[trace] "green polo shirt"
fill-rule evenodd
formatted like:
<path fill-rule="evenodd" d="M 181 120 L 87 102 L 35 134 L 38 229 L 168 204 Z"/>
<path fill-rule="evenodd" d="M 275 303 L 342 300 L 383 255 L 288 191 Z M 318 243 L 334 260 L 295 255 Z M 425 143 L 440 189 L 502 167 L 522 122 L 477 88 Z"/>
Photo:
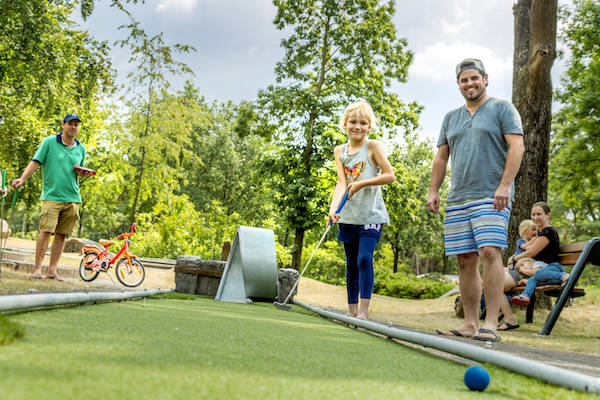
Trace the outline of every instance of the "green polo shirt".
<path fill-rule="evenodd" d="M 73 167 L 75 165 L 84 166 L 86 152 L 84 147 L 76 138 L 74 145 L 70 148 L 62 142 L 62 134 L 45 138 L 34 155 L 33 160 L 41 164 L 43 177 L 43 188 L 41 196 L 41 200 L 48 200 L 66 202 L 81 203 L 82 200 L 79 191 L 79 184 L 77 174 Z"/>

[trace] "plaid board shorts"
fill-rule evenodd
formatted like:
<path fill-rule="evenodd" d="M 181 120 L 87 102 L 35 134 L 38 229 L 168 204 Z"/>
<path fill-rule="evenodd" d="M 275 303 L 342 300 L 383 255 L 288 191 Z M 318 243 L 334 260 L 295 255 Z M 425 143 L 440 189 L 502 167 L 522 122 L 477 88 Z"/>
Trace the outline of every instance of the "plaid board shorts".
<path fill-rule="evenodd" d="M 480 248 L 486 246 L 498 247 L 503 251 L 507 248 L 508 228 L 511 208 L 511 204 L 500 211 L 496 211 L 493 206 L 493 197 L 456 203 L 447 204 L 444 226 L 444 238 L 446 255 L 451 256 L 475 252 Z"/>

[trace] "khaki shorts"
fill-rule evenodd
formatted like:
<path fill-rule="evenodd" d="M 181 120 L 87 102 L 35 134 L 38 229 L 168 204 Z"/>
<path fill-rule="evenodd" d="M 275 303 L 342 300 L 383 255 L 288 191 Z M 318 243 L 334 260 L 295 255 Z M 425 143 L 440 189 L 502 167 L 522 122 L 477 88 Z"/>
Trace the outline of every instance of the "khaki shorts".
<path fill-rule="evenodd" d="M 40 231 L 44 232 L 55 233 L 66 235 L 70 235 L 72 232 L 79 219 L 79 203 L 72 203 L 47 200 L 42 200 L 42 207 L 40 219 Z"/>

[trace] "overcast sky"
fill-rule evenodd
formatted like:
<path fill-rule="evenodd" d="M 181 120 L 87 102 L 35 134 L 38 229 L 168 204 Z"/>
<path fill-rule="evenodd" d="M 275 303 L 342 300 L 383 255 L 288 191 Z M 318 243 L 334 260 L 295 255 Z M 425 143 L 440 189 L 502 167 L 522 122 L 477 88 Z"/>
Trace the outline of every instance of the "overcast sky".
<path fill-rule="evenodd" d="M 451 109 L 462 105 L 464 101 L 457 88 L 454 72 L 455 65 L 462 59 L 468 57 L 480 58 L 485 64 L 489 77 L 488 95 L 511 100 L 513 29 L 512 0 L 397 0 L 394 21 L 399 35 L 408 39 L 408 47 L 415 55 L 406 84 L 394 84 L 393 88 L 405 102 L 416 101 L 424 106 L 420 122 L 420 133 L 423 138 L 436 139 L 444 114 Z M 270 0 L 146 0 L 146 4 L 128 7 L 150 36 L 162 32 L 167 44 L 179 43 L 193 45 L 198 52 L 179 57 L 196 73 L 191 79 L 208 100 L 235 101 L 255 99 L 258 90 L 274 82 L 274 66 L 284 55 L 279 45 L 284 34 L 273 26 L 275 8 Z M 129 22 L 122 12 L 108 6 L 108 0 L 97 0 L 94 13 L 83 25 L 97 40 L 107 40 L 112 44 L 115 40 L 124 38 L 126 31 L 117 31 L 117 27 Z M 122 82 L 131 68 L 126 50 L 113 46 L 113 62 Z M 558 86 L 558 78 L 563 71 L 562 61 L 557 59 L 552 70 L 554 86 Z M 173 85 L 177 90 L 181 87 L 181 80 L 174 80 Z"/>

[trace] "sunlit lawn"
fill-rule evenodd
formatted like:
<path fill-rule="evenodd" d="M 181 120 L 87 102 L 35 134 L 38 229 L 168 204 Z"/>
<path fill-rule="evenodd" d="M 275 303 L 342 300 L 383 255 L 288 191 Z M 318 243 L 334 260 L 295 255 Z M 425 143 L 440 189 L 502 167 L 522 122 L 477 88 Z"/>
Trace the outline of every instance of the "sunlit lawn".
<path fill-rule="evenodd" d="M 200 399 L 333 399 L 442 399 L 481 398 L 481 394 L 468 391 L 462 382 L 465 366 L 336 324 L 295 307 L 292 312 L 282 311 L 265 302 L 248 305 L 225 303 L 198 297 L 193 300 L 153 299 L 64 308 L 11 315 L 9 321 L 24 328 L 25 336 L 0 348 L 0 398 L 5 399 L 48 399 L 71 398 L 100 399 Z M 492 383 L 485 393 L 485 398 L 585 398 L 585 395 L 539 382 L 489 365 Z"/>

